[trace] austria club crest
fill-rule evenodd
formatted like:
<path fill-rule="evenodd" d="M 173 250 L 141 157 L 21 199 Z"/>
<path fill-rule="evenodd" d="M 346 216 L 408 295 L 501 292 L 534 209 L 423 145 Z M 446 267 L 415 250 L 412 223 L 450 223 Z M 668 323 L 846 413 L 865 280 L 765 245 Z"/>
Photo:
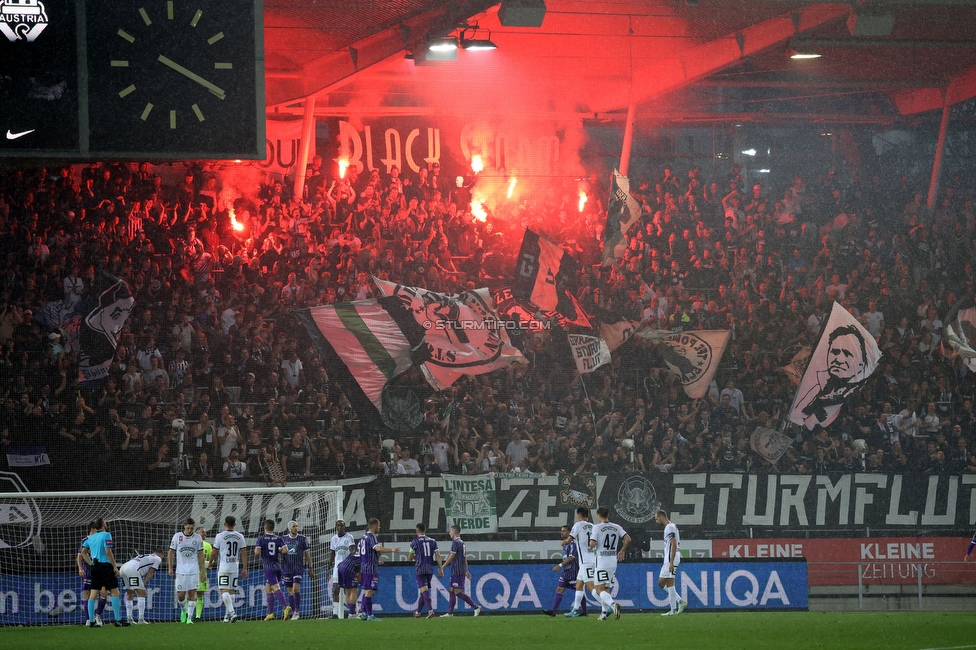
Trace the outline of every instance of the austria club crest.
<path fill-rule="evenodd" d="M 623 519 L 633 524 L 642 524 L 651 520 L 656 512 L 661 506 L 661 502 L 657 499 L 655 488 L 643 475 L 632 475 L 623 482 L 618 491 L 618 500 L 614 508 Z"/>
<path fill-rule="evenodd" d="M 39 535 L 42 522 L 42 516 L 37 504 L 33 498 L 7 498 L 0 505 L 0 549 L 26 547 L 33 543 L 36 547 L 40 540 Z M 12 494 L 29 492 L 27 488 L 18 475 L 14 473 L 0 472 L 0 492 L 9 497 Z"/>
<path fill-rule="evenodd" d="M 0 30 L 10 42 L 24 41 L 33 42 L 48 25 L 48 17 L 43 3 L 38 0 L 0 0 Z"/>

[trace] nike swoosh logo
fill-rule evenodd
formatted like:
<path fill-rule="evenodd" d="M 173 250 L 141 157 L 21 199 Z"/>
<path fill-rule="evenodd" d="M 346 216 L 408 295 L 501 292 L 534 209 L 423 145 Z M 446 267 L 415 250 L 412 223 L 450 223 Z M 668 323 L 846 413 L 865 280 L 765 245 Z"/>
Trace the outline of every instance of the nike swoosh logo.
<path fill-rule="evenodd" d="M 13 133 L 8 129 L 5 137 L 9 140 L 14 140 L 31 133 L 35 131 L 34 129 L 29 130 L 18 133 Z"/>

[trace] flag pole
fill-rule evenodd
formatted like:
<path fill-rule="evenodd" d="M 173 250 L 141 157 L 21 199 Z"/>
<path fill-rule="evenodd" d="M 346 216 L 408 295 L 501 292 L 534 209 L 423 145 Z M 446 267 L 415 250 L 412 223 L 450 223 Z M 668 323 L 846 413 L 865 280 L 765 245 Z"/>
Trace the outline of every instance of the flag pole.
<path fill-rule="evenodd" d="M 596 437 L 596 422 L 595 417 L 590 400 L 586 386 L 585 380 L 583 374 L 579 374 L 580 381 L 582 385 L 583 389 L 584 395 L 586 399 L 591 418 L 594 428 L 594 434 Z"/>
<path fill-rule="evenodd" d="M 621 176 L 628 176 L 629 164 L 631 155 L 633 136 L 633 131 L 636 106 L 635 102 L 631 101 L 628 108 L 625 125 L 620 161 L 618 169 Z"/>

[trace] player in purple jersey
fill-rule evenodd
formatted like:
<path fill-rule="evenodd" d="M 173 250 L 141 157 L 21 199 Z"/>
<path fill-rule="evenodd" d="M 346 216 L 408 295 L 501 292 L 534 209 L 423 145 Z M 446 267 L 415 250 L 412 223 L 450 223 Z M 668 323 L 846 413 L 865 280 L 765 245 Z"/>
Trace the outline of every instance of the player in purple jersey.
<path fill-rule="evenodd" d="M 336 575 L 337 575 L 336 582 L 338 588 L 344 590 L 346 599 L 346 604 L 350 618 L 355 616 L 361 566 L 361 558 L 357 555 L 350 555 L 338 564 Z"/>
<path fill-rule="evenodd" d="M 545 610 L 544 613 L 550 616 L 556 616 L 556 611 L 562 599 L 563 593 L 567 588 L 576 591 L 576 578 L 578 571 L 578 553 L 576 545 L 571 536 L 569 527 L 564 525 L 561 529 L 563 555 L 560 563 L 553 566 L 552 571 L 560 573 L 551 610 Z M 586 616 L 586 602 L 584 598 L 581 607 L 581 616 Z"/>
<path fill-rule="evenodd" d="M 309 542 L 306 537 L 298 533 L 299 527 L 298 523 L 294 520 L 289 523 L 289 534 L 282 536 L 287 548 L 287 553 L 283 558 L 283 583 L 288 593 L 289 605 L 292 611 L 292 620 L 298 620 L 300 615 L 301 594 L 300 590 L 304 572 L 306 566 L 308 567 L 310 576 L 313 580 L 313 589 L 315 576 Z"/>
<path fill-rule="evenodd" d="M 452 617 L 458 598 L 470 605 L 474 610 L 474 616 L 479 616 L 482 610 L 464 591 L 465 579 L 471 578 L 466 559 L 464 543 L 460 536 L 460 527 L 453 524 L 450 528 L 450 536 L 452 540 L 451 552 L 439 568 L 439 577 L 443 578 L 445 566 L 451 565 L 451 574 L 449 592 L 449 607 L 448 612 L 440 617 Z"/>
<path fill-rule="evenodd" d="M 435 618 L 435 613 L 430 594 L 430 585 L 436 561 L 438 567 L 441 562 L 441 558 L 436 541 L 426 535 L 426 525 L 420 522 L 416 526 L 417 538 L 410 543 L 409 559 L 415 562 L 415 570 L 419 595 L 417 609 L 414 614 L 414 618 L 420 618 L 425 604 L 429 610 L 427 618 Z"/>
<path fill-rule="evenodd" d="M 264 522 L 264 533 L 259 536 L 253 553 L 262 559 L 265 577 L 265 586 L 267 602 L 269 613 L 264 620 L 270 621 L 275 619 L 275 600 L 279 602 L 283 609 L 283 620 L 287 620 L 291 612 L 291 608 L 287 604 L 280 586 L 282 571 L 280 556 L 287 553 L 288 549 L 283 539 L 274 532 L 274 521 L 269 519 Z"/>
<path fill-rule="evenodd" d="M 81 602 L 87 603 L 90 594 L 91 586 L 91 566 L 86 563 L 82 558 L 82 550 L 88 535 L 79 542 L 76 558 L 79 575 L 82 579 L 82 595 Z M 96 620 L 99 621 L 107 602 L 107 591 L 102 589 L 97 601 L 96 612 Z M 98 531 L 94 526 L 94 521 L 88 524 L 89 531 L 88 536 Z"/>
<path fill-rule="evenodd" d="M 373 621 L 380 620 L 373 615 L 372 602 L 372 597 L 378 587 L 378 576 L 379 554 L 383 553 L 400 552 L 399 547 L 391 548 L 384 547 L 379 545 L 376 536 L 380 529 L 380 523 L 378 519 L 372 517 L 368 522 L 368 531 L 359 541 L 358 548 L 361 559 L 361 565 L 360 582 L 363 592 L 362 612 L 359 619 Z"/>
<path fill-rule="evenodd" d="M 973 551 L 976 546 L 976 535 L 975 533 L 972 539 L 968 546 L 966 553 L 964 557 L 964 562 L 969 562 Z"/>

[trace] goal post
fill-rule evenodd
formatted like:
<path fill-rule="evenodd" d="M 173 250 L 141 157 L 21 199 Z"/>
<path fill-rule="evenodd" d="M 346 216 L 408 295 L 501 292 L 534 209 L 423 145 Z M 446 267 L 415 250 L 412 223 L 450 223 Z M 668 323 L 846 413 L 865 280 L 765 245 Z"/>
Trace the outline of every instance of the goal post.
<path fill-rule="evenodd" d="M 239 618 L 265 617 L 264 574 L 260 560 L 253 555 L 253 546 L 267 519 L 275 521 L 275 533 L 286 536 L 289 521 L 299 523 L 299 533 L 308 537 L 314 570 L 306 570 L 302 586 L 301 617 L 315 618 L 331 614 L 332 606 L 328 567 L 331 554 L 329 547 L 336 520 L 342 517 L 343 490 L 341 486 L 306 486 L 281 488 L 247 487 L 216 489 L 68 492 L 0 492 L 0 625 L 79 624 L 88 618 L 76 559 L 81 540 L 88 534 L 88 524 L 101 516 L 113 538 L 115 558 L 120 566 L 137 554 L 159 551 L 165 556 L 171 540 L 188 516 L 205 529 L 210 543 L 223 528 L 226 515 L 237 517 L 236 530 L 243 534 L 248 544 L 248 579 L 241 579 L 234 602 Z M 162 566 L 147 585 L 147 619 L 154 621 L 178 621 L 173 579 L 167 575 L 165 558 Z M 225 611 L 216 584 L 216 567 L 208 573 L 208 589 L 204 597 L 203 620 L 222 620 Z M 110 605 L 102 619 L 111 619 Z"/>

